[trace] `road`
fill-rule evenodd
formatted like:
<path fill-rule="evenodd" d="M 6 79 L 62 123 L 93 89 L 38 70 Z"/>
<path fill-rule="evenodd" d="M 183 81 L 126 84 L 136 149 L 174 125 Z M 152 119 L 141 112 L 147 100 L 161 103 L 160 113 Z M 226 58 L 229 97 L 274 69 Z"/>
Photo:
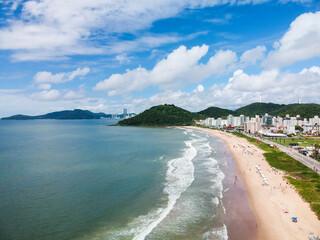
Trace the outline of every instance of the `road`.
<path fill-rule="evenodd" d="M 306 166 L 313 170 L 316 169 L 318 174 L 320 174 L 320 162 L 313 159 L 311 157 L 305 156 L 301 154 L 297 151 L 293 149 L 276 143 L 266 139 L 258 137 L 255 137 L 251 135 L 245 134 L 249 137 L 251 137 L 263 142 L 268 143 L 266 144 L 271 144 L 275 145 L 278 149 L 292 157 L 298 161 L 302 163 Z"/>

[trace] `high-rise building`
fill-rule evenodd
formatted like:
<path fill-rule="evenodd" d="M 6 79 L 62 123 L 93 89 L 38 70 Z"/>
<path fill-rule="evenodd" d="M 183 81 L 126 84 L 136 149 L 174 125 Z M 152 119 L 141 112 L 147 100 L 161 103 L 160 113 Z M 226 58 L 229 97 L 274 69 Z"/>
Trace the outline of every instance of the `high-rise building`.
<path fill-rule="evenodd" d="M 125 107 L 123 110 L 123 118 L 126 118 L 127 114 L 127 109 Z"/>
<path fill-rule="evenodd" d="M 234 123 L 233 124 L 234 117 L 230 114 L 227 118 L 227 125 L 231 125 L 231 127 Z"/>
<path fill-rule="evenodd" d="M 246 121 L 246 119 L 244 115 L 240 115 L 240 125 L 243 126 L 245 121 Z"/>

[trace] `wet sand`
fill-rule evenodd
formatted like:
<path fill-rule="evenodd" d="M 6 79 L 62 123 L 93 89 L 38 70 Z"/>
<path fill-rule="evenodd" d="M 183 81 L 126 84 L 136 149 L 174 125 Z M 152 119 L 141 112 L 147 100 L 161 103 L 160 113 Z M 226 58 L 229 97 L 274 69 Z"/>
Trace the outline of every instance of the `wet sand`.
<path fill-rule="evenodd" d="M 228 240 L 237 240 L 241 239 L 252 240 L 257 239 L 256 221 L 255 216 L 250 206 L 246 193 L 243 180 L 239 177 L 236 168 L 235 162 L 232 157 L 230 152 L 226 148 L 225 154 L 227 166 L 220 166 L 221 170 L 225 173 L 225 177 L 223 181 L 224 190 L 222 202 L 226 210 L 226 216 L 225 223 L 227 227 L 228 235 Z"/>
<path fill-rule="evenodd" d="M 310 207 L 308 203 L 304 202 L 292 186 L 283 178 L 284 174 L 282 171 L 272 169 L 263 156 L 263 151 L 257 147 L 249 143 L 246 139 L 237 137 L 231 134 L 221 131 L 192 127 L 188 128 L 205 132 L 223 140 L 235 161 L 238 175 L 244 182 L 245 193 L 249 201 L 249 204 L 254 213 L 256 219 L 257 239 L 281 240 L 286 239 L 295 240 L 308 239 L 309 233 L 320 234 L 320 222 Z M 238 202 L 237 200 L 235 204 L 227 204 L 226 209 L 231 212 L 235 211 L 235 216 L 227 216 L 227 224 L 230 229 L 231 226 L 230 234 L 238 231 L 235 223 L 246 221 L 247 212 L 242 207 L 240 197 Z M 244 224 L 245 228 L 241 231 L 255 231 L 255 227 L 248 220 L 248 224 Z M 268 185 L 264 185 L 261 175 L 256 168 L 257 164 L 268 181 Z M 241 196 L 242 193 L 234 190 L 230 199 L 236 199 L 237 195 Z M 299 222 L 292 222 L 291 217 L 297 217 Z M 239 236 L 235 239 L 246 239 Z M 288 209 L 288 213 L 285 213 L 285 209 Z M 230 235 L 230 239 L 234 237 Z"/>

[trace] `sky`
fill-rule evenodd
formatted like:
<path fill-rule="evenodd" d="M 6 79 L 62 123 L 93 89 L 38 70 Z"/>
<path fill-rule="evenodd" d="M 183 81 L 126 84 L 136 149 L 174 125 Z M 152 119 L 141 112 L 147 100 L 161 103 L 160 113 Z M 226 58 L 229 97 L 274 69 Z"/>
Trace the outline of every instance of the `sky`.
<path fill-rule="evenodd" d="M 18 114 L 36 115 L 56 111 L 79 108 L 95 112 L 121 113 L 125 107 L 131 113 L 137 113 L 159 104 L 174 104 L 190 111 L 199 111 L 211 106 L 234 109 L 256 102 L 261 98 L 263 102 L 282 103 L 286 104 L 297 103 L 299 99 L 303 103 L 320 103 L 320 0 L 314 0 L 67 0 L 0 0 L 0 117 Z"/>

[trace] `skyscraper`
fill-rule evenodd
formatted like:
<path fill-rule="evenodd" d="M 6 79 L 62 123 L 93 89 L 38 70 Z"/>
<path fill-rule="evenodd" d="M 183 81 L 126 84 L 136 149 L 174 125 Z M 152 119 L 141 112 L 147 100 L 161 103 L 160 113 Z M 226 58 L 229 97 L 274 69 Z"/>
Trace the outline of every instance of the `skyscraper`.
<path fill-rule="evenodd" d="M 127 116 L 127 109 L 125 107 L 123 110 L 123 118 L 126 118 Z"/>

